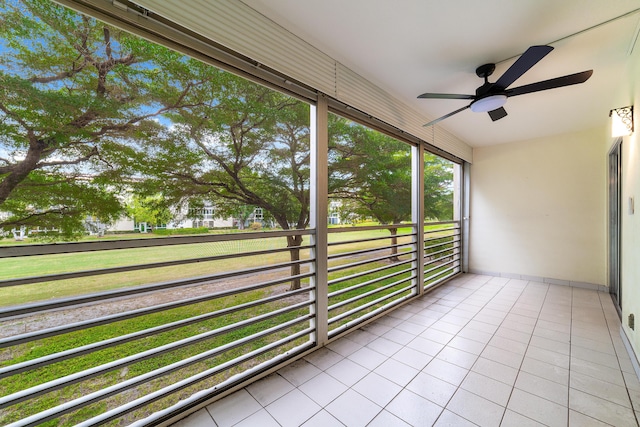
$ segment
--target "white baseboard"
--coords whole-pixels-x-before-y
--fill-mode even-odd
[[[495,272],[470,269],[468,273],[476,274],[524,280],[557,285],[568,286],[599,291],[600,292],[609,292],[608,287],[603,285],[595,284],[584,282],[564,280],[544,277],[501,272]]]

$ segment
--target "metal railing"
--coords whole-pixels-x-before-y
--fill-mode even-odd
[[[68,271],[31,277],[10,277],[0,281],[0,317],[3,326],[0,341],[0,416],[4,425],[31,426],[55,419],[60,424],[98,425],[117,419],[131,420],[141,418],[187,395],[206,390],[223,390],[280,361],[314,346],[313,309],[315,305],[309,244],[294,249],[300,256],[290,257],[293,248],[286,248],[286,236],[308,236],[313,232],[302,230],[168,238],[156,238],[44,245],[15,246],[0,249],[0,264],[6,272],[16,263],[35,262]],[[21,288],[31,289],[50,288],[49,296],[55,296],[55,289],[74,288],[71,295],[34,301],[20,302]],[[90,253],[97,266],[91,270],[72,262],[74,258]],[[117,258],[126,265],[103,267],[99,261]],[[154,270],[172,280],[148,283]],[[138,262],[152,256],[174,258],[155,262]],[[211,274],[193,274],[208,270]]]
[[[423,279],[425,290],[435,286],[461,272],[461,239],[461,226],[459,221],[454,221],[450,222],[426,223],[424,235],[424,279]]]
[[[424,231],[416,225],[329,228],[327,266],[328,282],[317,284],[313,246],[314,229],[69,243],[7,246],[0,249],[0,424],[31,426],[57,419],[58,424],[98,425],[114,421],[126,423],[163,413],[218,394],[364,323],[454,276],[460,269],[460,226],[458,222],[425,224]],[[318,330],[317,299],[328,301],[328,323]],[[296,248],[287,247],[287,237],[300,236],[304,241]],[[424,277],[419,277],[419,254],[424,249]]]

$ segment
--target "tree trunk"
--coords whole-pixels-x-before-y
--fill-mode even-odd
[[[390,261],[391,262],[399,262],[400,260],[398,256],[398,250],[397,246],[393,246],[391,249],[391,255],[394,255],[389,259]],[[397,227],[394,227],[389,229],[390,232],[392,237],[391,238],[391,243],[392,245],[396,245],[398,241],[397,236]]]
[[[12,166],[9,172],[0,182],[0,206],[7,200],[11,193],[36,167],[42,156],[42,154],[46,146],[46,142],[39,140],[31,142],[25,158],[21,161]]]
[[[295,236],[287,236],[287,247],[291,249],[289,249],[291,262],[294,262],[300,260],[300,246],[302,242],[302,236],[297,235]],[[290,291],[302,288],[301,287],[301,280],[298,278],[291,280]],[[299,275],[301,271],[300,265],[301,264],[297,263],[291,266],[291,270],[290,272],[291,276]]]

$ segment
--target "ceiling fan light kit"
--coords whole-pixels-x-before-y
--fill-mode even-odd
[[[507,96],[502,94],[498,94],[496,95],[492,95],[482,98],[476,100],[471,103],[470,106],[471,111],[476,112],[487,112],[495,110],[501,107],[505,104],[507,100]]]
[[[419,99],[454,99],[471,100],[470,104],[423,125],[430,126],[469,108],[473,112],[487,112],[494,122],[508,115],[503,106],[509,97],[583,83],[591,77],[593,70],[586,71],[534,83],[510,89],[509,86],[552,51],[554,47],[542,45],[543,46],[532,46],[513,63],[496,82],[492,83],[487,79],[495,69],[495,64],[484,64],[476,69],[476,75],[484,79],[484,84],[477,88],[475,95],[460,94],[426,93],[419,95]]]

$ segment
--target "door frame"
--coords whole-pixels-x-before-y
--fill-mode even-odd
[[[623,294],[621,277],[622,220],[622,138],[618,138],[614,142],[608,154],[608,262],[608,277],[609,291],[619,316],[621,317],[622,302]]]

